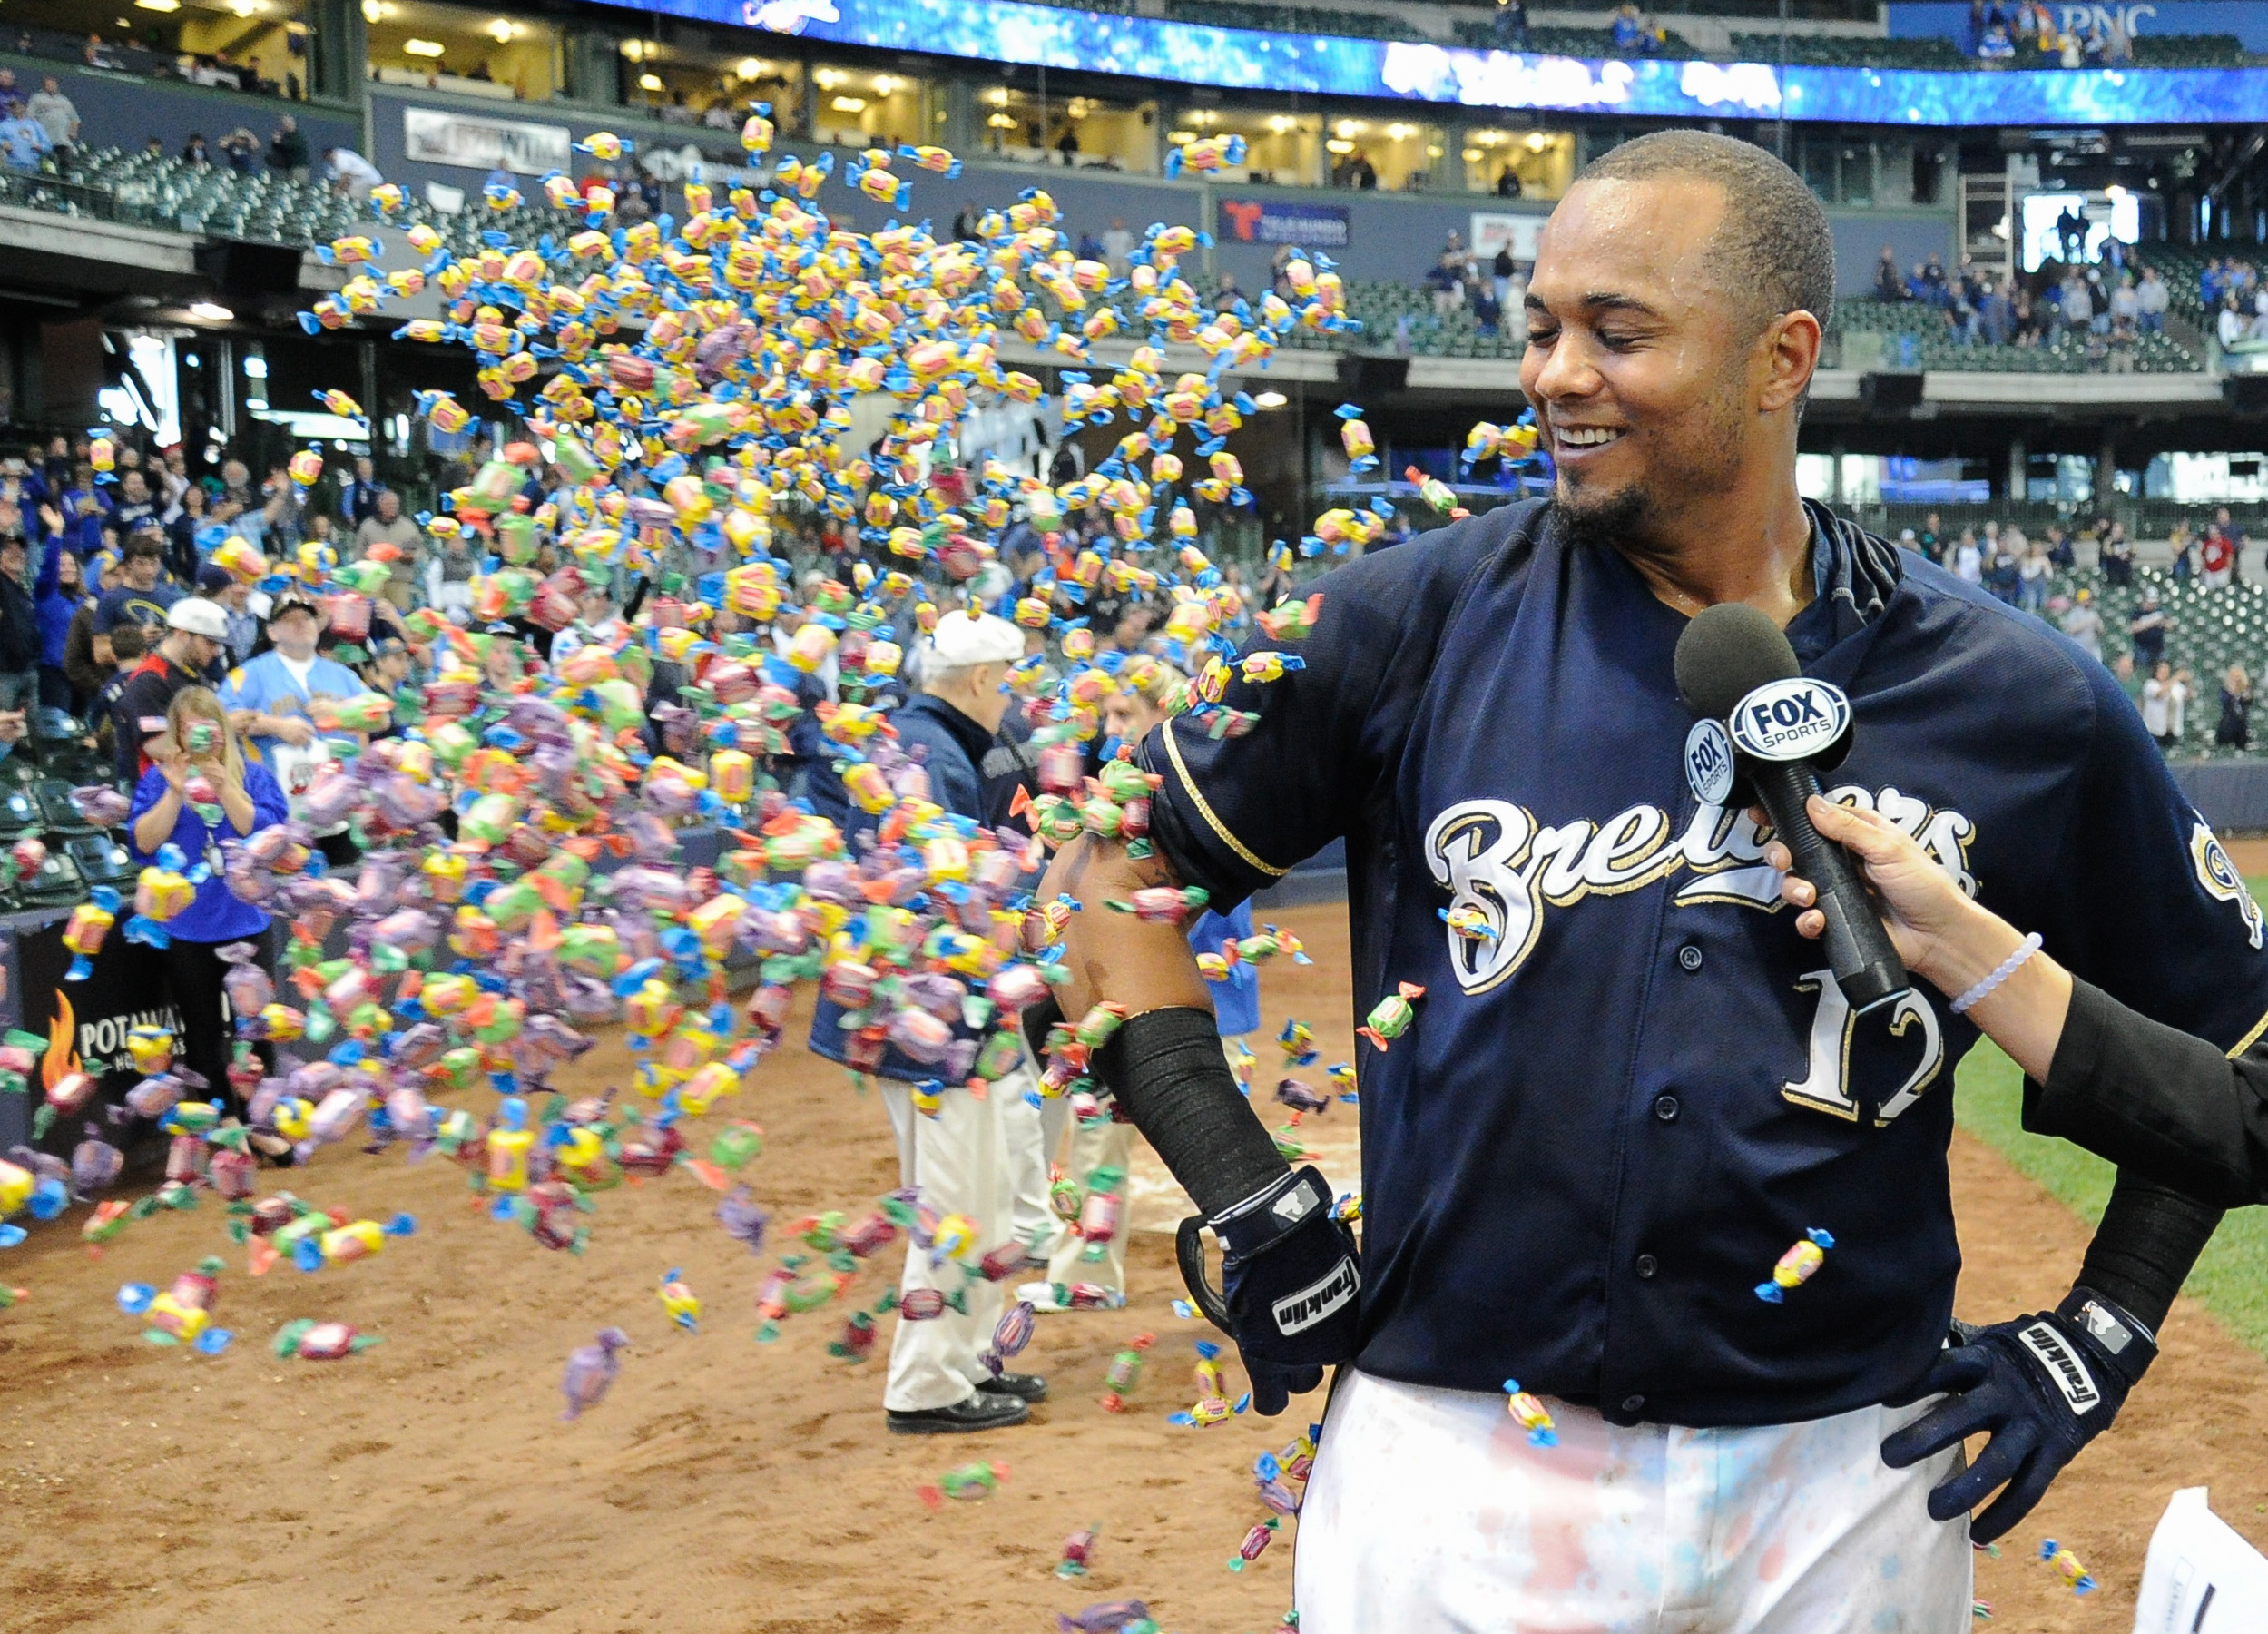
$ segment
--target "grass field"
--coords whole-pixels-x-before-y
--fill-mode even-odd
[[[1988,1040],[1980,1042],[1959,1069],[1956,1104],[1958,1123],[2003,1153],[2014,1165],[2092,1225],[2098,1220],[2112,1190],[2113,1166],[2065,1142],[2028,1135],[2020,1127],[2021,1078],[2013,1063]],[[2206,1306],[2246,1345],[2268,1354],[2268,1210],[2246,1209],[2229,1214],[2188,1282],[2185,1291]],[[2256,899],[2268,899],[2268,878],[2255,877],[2248,881]]]

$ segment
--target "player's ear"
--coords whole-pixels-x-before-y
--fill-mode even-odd
[[[1810,311],[1799,309],[1773,319],[1759,340],[1759,354],[1764,378],[1758,405],[1761,411],[1772,414],[1789,408],[1802,399],[1819,364],[1823,332],[1818,318]]]

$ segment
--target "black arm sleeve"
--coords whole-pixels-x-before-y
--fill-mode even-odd
[[[2108,1297],[2157,1334],[2174,1299],[2218,1225],[2224,1211],[2122,1169],[2084,1264],[2077,1284]]]
[[[1152,1146],[1204,1216],[1213,1219],[1282,1179],[1291,1168],[1235,1083],[1210,1011],[1183,1007],[1149,1012],[1128,1019],[1095,1058],[1095,1072],[1113,1092],[1119,1107]]]
[[[2045,1085],[2026,1081],[2022,1124],[2031,1132],[2065,1138],[2162,1185],[2223,1209],[2268,1201],[2267,1124],[2261,1089],[2268,1081],[2268,1063],[2247,1057],[2230,1058],[2210,1043],[2147,1019],[2083,979],[2075,979],[2069,1011]]]

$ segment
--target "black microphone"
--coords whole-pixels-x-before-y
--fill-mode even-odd
[[[1807,797],[1822,792],[1818,772],[1833,770],[1849,752],[1851,714],[1847,698],[1832,684],[1803,676],[1787,637],[1765,613],[1740,603],[1707,608],[1692,619],[1674,650],[1674,673],[1681,699],[1702,719],[1688,740],[1686,765],[1697,794],[1729,805],[1743,783],[1754,794],[1792,856],[1793,871],[1812,883],[1826,923],[1823,942],[1838,987],[1854,1012],[1864,1013],[1910,992],[1910,978],[1846,850],[1819,835],[1804,809]]]

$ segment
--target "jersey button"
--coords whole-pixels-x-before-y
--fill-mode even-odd
[[[1699,972],[1704,962],[1703,951],[1697,944],[1688,943],[1679,949],[1677,958],[1680,967],[1688,973]]]
[[[1636,1258],[1635,1264],[1635,1273],[1640,1279],[1651,1279],[1655,1275],[1658,1269],[1658,1263],[1655,1257],[1649,1254],[1641,1254]]]
[[[1654,1113],[1659,1121],[1668,1123],[1675,1121],[1680,1115],[1681,1104],[1674,1095],[1662,1094],[1654,1104]]]
[[[1623,1412],[1627,1414],[1634,1415],[1640,1413],[1645,1406],[1646,1399],[1643,1394],[1633,1394],[1624,1399],[1622,1405]]]

